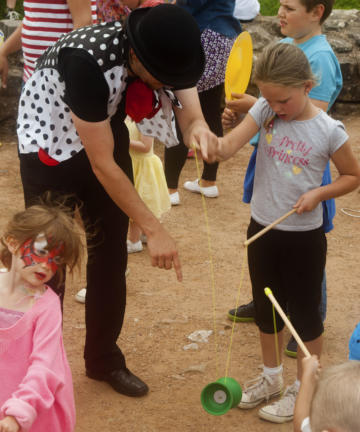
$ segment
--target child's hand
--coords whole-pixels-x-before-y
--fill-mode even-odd
[[[313,384],[315,384],[319,377],[319,374],[321,370],[321,368],[318,357],[315,355],[310,356],[312,357],[306,357],[302,359],[302,366],[303,370],[302,375],[302,382],[305,381],[309,381]]]
[[[258,99],[246,93],[242,94],[236,93],[232,93],[231,96],[232,96],[232,100],[226,100],[226,107],[235,113],[237,113],[246,114],[249,110],[254,104],[257,100]]]
[[[235,127],[238,124],[241,117],[239,116],[234,112],[228,108],[225,108],[222,114],[222,123],[223,129],[231,129]]]
[[[292,207],[297,209],[297,214],[301,214],[304,212],[309,212],[313,210],[314,210],[321,200],[320,198],[318,189],[314,189],[312,190],[307,192],[301,196],[297,202],[297,203]]]
[[[15,417],[11,416],[6,416],[4,419],[0,420],[0,432],[17,432],[20,430],[20,426],[16,420]]]

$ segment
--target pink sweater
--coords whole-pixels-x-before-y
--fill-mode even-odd
[[[44,432],[73,432],[75,424],[75,410],[71,372],[64,349],[62,335],[62,317],[59,298],[51,289],[47,289],[41,298],[37,300],[33,307],[22,316],[13,326],[0,330],[0,418],[9,415],[14,416],[22,427],[21,431]]]

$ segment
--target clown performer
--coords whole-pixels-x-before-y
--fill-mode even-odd
[[[36,431],[73,432],[75,423],[75,408],[71,373],[64,349],[62,334],[62,315],[59,297],[46,284],[57,273],[61,276],[67,264],[71,272],[79,260],[82,251],[79,230],[75,228],[74,220],[59,207],[38,205],[16,214],[9,223],[1,240],[3,246],[0,256],[7,271],[0,273],[0,365],[1,375],[0,398],[0,432]]]
[[[129,153],[129,135],[124,121],[127,114],[133,119],[142,134],[156,137],[167,146],[177,145],[173,115],[174,110],[187,145],[196,145],[205,160],[213,163],[218,139],[209,129],[203,117],[195,86],[204,69],[204,58],[198,26],[189,13],[172,4],[163,4],[152,8],[138,8],[130,14],[123,29],[120,22],[110,22],[75,30],[62,38],[40,58],[35,72],[25,85],[19,104],[18,131],[21,175],[26,206],[32,205],[45,191],[74,196],[69,205],[78,205],[82,216],[91,233],[88,239],[89,255],[87,266],[85,365],[87,377],[109,383],[117,392],[130,396],[142,396],[148,392],[148,386],[127,368],[124,356],[116,343],[122,327],[125,310],[126,296],[127,233],[129,217],[139,226],[147,237],[152,266],[168,269],[174,267],[178,280],[182,280],[181,266],[175,242],[159,221],[147,208],[134,189],[131,159]]]

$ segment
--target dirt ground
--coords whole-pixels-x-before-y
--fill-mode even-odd
[[[76,432],[123,432],[212,431],[225,430],[229,432],[245,430],[251,432],[276,431],[287,432],[292,430],[292,424],[277,425],[262,421],[258,418],[256,409],[245,412],[235,408],[222,416],[212,416],[206,413],[200,404],[200,393],[204,386],[225,374],[232,324],[226,317],[228,309],[235,306],[239,287],[244,250],[242,246],[249,218],[249,206],[241,202],[242,182],[250,151],[249,146],[232,159],[221,166],[218,174],[219,198],[206,200],[211,237],[216,307],[215,312],[216,339],[212,334],[207,343],[200,343],[197,350],[183,350],[191,342],[187,337],[196,330],[214,330],[212,285],[207,233],[201,196],[186,191],[180,186],[181,205],[173,207],[163,222],[177,241],[183,267],[184,281],[178,284],[174,272],[152,268],[146,251],[129,256],[128,299],[125,322],[119,342],[126,356],[129,368],[150,384],[150,394],[140,399],[129,398],[115,393],[107,384],[85,378],[82,354],[85,332],[84,319],[84,306],[74,301],[74,295],[86,282],[83,274],[68,281],[64,311],[64,340],[73,375],[77,410]],[[359,220],[343,214],[340,209],[346,207],[360,210],[360,194],[356,191],[337,200],[337,212],[334,229],[328,236],[328,258],[327,265],[328,301],[323,366],[347,360],[349,338],[360,317],[358,282],[360,278]],[[0,133],[0,185],[2,192],[0,212],[0,227],[4,224],[10,214],[23,207],[22,191],[18,167],[15,133],[4,128]],[[235,324],[229,372],[241,385],[260,371],[261,359],[255,324]],[[360,158],[360,124],[358,115],[344,119],[356,153]],[[296,369],[296,360],[284,356],[285,378],[287,385],[293,381]],[[188,160],[180,180],[181,186],[185,180],[196,178],[195,160]],[[246,269],[244,281],[240,289],[240,303],[246,302],[251,298],[249,277]],[[157,154],[163,153],[157,145]]]

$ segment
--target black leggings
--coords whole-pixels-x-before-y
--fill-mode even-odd
[[[221,121],[221,109],[224,85],[222,84],[208,90],[199,93],[200,104],[206,121],[211,131],[218,136],[223,136],[223,131]],[[176,124],[179,143],[178,145],[170,148],[165,148],[164,165],[165,174],[168,188],[173,189],[177,189],[181,171],[186,161],[188,151],[188,147],[185,146],[181,132],[178,126]],[[215,181],[218,167],[218,163],[209,164],[204,161],[203,166],[202,180]]]
[[[325,235],[322,228],[309,231],[284,231],[273,229],[262,236],[248,246],[248,261],[254,299],[256,324],[263,333],[274,333],[274,327],[271,302],[264,293],[264,288],[269,287],[280,305],[284,310],[288,310],[294,327],[305,342],[314,340],[323,333],[323,325],[319,307],[321,299],[321,287],[325,265],[327,244]],[[248,229],[248,238],[265,228],[252,219]],[[283,321],[276,312],[277,331],[280,331],[284,326]]]
[[[105,372],[115,369],[125,367],[125,358],[116,343],[123,323],[126,301],[126,287],[125,272],[127,264],[126,238],[128,227],[128,218],[111,199],[93,173],[84,149],[69,160],[65,161],[54,167],[47,166],[40,162],[36,153],[20,155],[20,167],[26,207],[37,202],[38,198],[48,190],[59,195],[73,194],[74,198],[70,206],[80,202],[80,212],[90,235],[88,239],[87,286],[85,310],[86,330],[86,336],[84,356],[86,368],[96,372]],[[129,177],[132,178],[131,158],[125,150],[121,156],[115,146],[114,157],[117,163],[121,161],[122,167]]]

